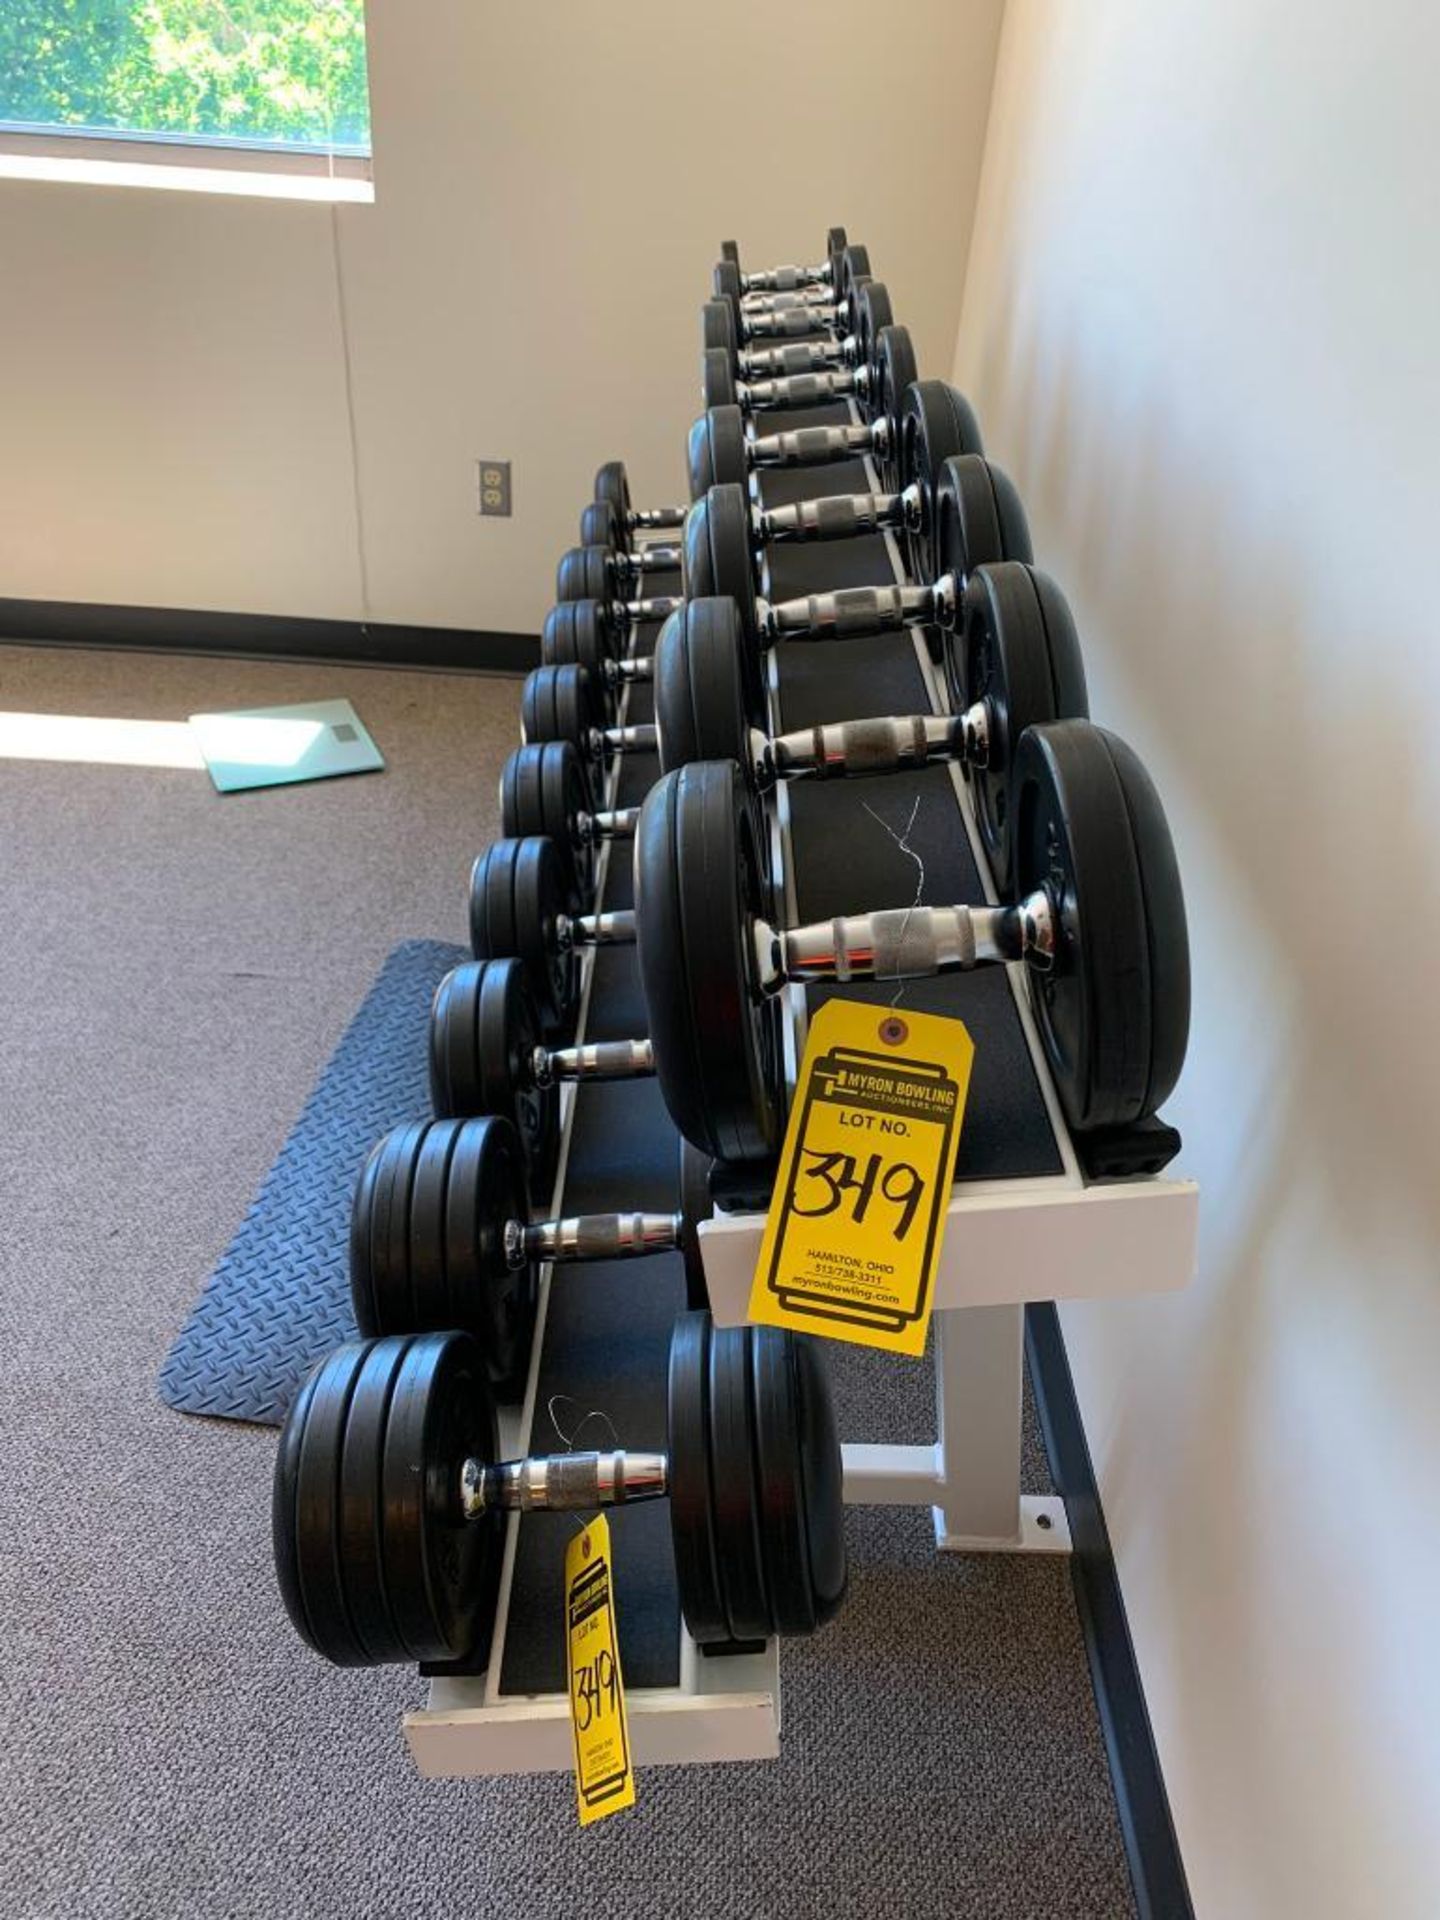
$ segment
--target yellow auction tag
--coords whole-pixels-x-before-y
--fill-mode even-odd
[[[914,1356],[923,1351],[973,1057],[973,1044],[962,1022],[931,1014],[832,998],[812,1018],[749,1304],[749,1319]]]
[[[579,1816],[582,1827],[633,1804],[635,1794],[612,1593],[610,1539],[607,1519],[602,1514],[568,1545],[565,1561],[568,1690],[571,1710]]]

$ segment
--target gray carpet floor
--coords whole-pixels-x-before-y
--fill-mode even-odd
[[[413,1672],[338,1673],[314,1659],[285,1623],[271,1576],[268,1505],[274,1433],[172,1414],[154,1395],[155,1371],[340,1034],[395,941],[416,936],[463,940],[467,862],[495,830],[497,768],[515,738],[518,684],[506,680],[0,647],[0,709],[177,719],[200,709],[349,696],[388,759],[386,774],[220,799],[198,772],[0,760],[0,1429],[0,1905],[7,1916],[321,1916],[585,1915],[1110,1917],[1134,1911],[1067,1570],[1059,1562],[935,1556],[923,1514],[851,1513],[852,1599],[834,1627],[785,1651],[783,1759],[775,1766],[647,1771],[635,1812],[580,1834],[566,1778],[426,1784],[410,1768],[398,1720],[422,1689]],[[846,1353],[834,1369],[845,1429],[868,1439],[922,1437],[923,1385]],[[1030,1484],[1045,1484],[1032,1434]]]

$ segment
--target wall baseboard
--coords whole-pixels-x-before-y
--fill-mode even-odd
[[[1055,1303],[1029,1305],[1026,1311],[1026,1351],[1037,1411],[1057,1490],[1065,1502],[1072,1541],[1072,1580],[1115,1791],[1120,1822],[1140,1920],[1193,1920],[1193,1911],[1094,1472]]]
[[[539,639],[533,634],[208,611],[0,598],[0,642],[162,651],[521,675],[539,663]]]

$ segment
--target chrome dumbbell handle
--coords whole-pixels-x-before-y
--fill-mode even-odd
[[[971,759],[977,719],[985,723],[979,704],[963,715],[890,716],[822,725],[768,738],[758,735],[752,741],[753,763],[762,785],[790,777],[844,778],[917,769],[926,765]]]
[[[641,810],[638,806],[621,809],[596,810],[574,816],[576,837],[583,843],[592,844],[603,840],[634,838]]]
[[[544,1087],[564,1081],[605,1081],[650,1076],[655,1072],[653,1049],[648,1038],[595,1043],[553,1049],[537,1046],[531,1054],[531,1071],[534,1084]]]
[[[683,597],[676,596],[652,596],[650,597],[610,602],[609,607],[612,615],[627,625],[634,625],[651,621],[662,622],[684,605]],[[678,560],[671,564],[678,566]]]
[[[883,458],[888,455],[893,431],[889,418],[881,417],[867,424],[811,426],[746,437],[747,464],[753,469],[778,469],[827,464],[873,454]]]
[[[837,302],[804,301],[797,296],[789,304],[758,310],[742,307],[739,315],[738,327],[741,343],[747,345],[758,340],[797,338],[822,330],[836,332],[849,329],[852,324],[851,304],[848,297]]]
[[[833,264],[828,260],[818,265],[782,264],[769,269],[739,274],[742,294],[784,293],[802,291],[811,288],[828,288],[833,280]]]
[[[623,658],[606,658],[601,665],[601,674],[606,686],[613,690],[624,683],[639,683],[650,682],[653,678],[653,658],[649,656],[631,656]]]
[[[781,346],[743,350],[736,357],[736,372],[740,377],[757,379],[779,376],[792,376],[857,365],[861,357],[860,344],[855,335],[848,335],[843,339],[810,339],[788,342]]]
[[[1040,889],[1012,907],[970,906],[897,908],[779,930],[758,919],[753,923],[758,979],[762,992],[774,992],[788,982],[845,982],[864,979],[889,980],[926,976],[1024,959],[1039,971],[1049,971],[1055,953],[1055,918],[1049,895]]]
[[[823,640],[902,631],[914,625],[930,625],[953,630],[961,587],[955,576],[948,573],[930,585],[850,588],[778,602],[756,601],[761,630],[767,642],[782,638]]]
[[[621,1451],[574,1453],[492,1463],[467,1458],[461,1469],[460,1505],[465,1519],[477,1519],[492,1511],[550,1511],[581,1512],[663,1497],[668,1491],[668,1456],[660,1451]]]
[[[752,510],[752,525],[757,543],[783,542],[788,543],[846,538],[888,530],[917,531],[922,523],[924,504],[921,487],[912,484],[900,492],[842,495],[806,500],[779,507]]]
[[[820,406],[852,396],[869,399],[874,383],[868,366],[857,367],[758,381],[739,380],[735,384],[736,403],[745,411]]]
[[[590,757],[597,761],[613,754],[631,750],[652,751],[658,746],[658,735],[654,723],[641,723],[632,725],[591,728],[587,738],[587,745]]]
[[[635,580],[650,572],[678,570],[682,564],[683,550],[679,545],[654,543],[634,550],[615,554],[615,564],[618,572],[629,580]]]
[[[586,946],[633,944],[636,938],[634,909],[623,909],[606,912],[571,916],[559,915],[555,924],[557,941],[563,949]]]
[[[630,530],[659,531],[670,531],[683,526],[687,509],[679,506],[663,506],[649,509],[630,509],[625,516],[626,525]]]
[[[630,1258],[679,1249],[683,1235],[683,1217],[678,1213],[633,1213],[587,1214],[529,1223],[511,1219],[505,1222],[501,1233],[506,1262],[513,1270],[535,1261],[563,1262]]]

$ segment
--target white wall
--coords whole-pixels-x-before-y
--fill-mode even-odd
[[[598,462],[624,456],[643,499],[683,498],[683,429],[698,408],[698,310],[720,238],[734,236],[752,263],[816,253],[836,219],[867,244],[929,371],[944,370],[954,336],[1002,0],[905,0],[879,32],[863,0],[732,0],[711,10],[659,1],[369,0],[377,205],[342,209],[151,192],[0,182],[0,595],[228,609],[535,630]],[[367,592],[362,589],[331,222],[336,219],[351,344]],[[481,521],[475,513],[473,460],[479,455],[514,459],[515,518]]]
[[[1038,555],[1072,595],[1086,646],[1094,712],[1133,738],[1166,795],[1187,885],[1197,989],[1191,1056],[1173,1112],[1204,1190],[1201,1279],[1185,1297],[1069,1308],[1064,1322],[1197,1910],[1218,1920],[1432,1919],[1440,1910],[1440,1502],[1440,1004],[1433,995],[1440,938],[1440,653],[1435,558],[1440,515],[1440,123],[1435,112],[1440,16],[1421,3],[1157,6],[1142,0],[1010,0],[1005,23],[957,359],[995,454],[1013,470],[1032,514]]]

